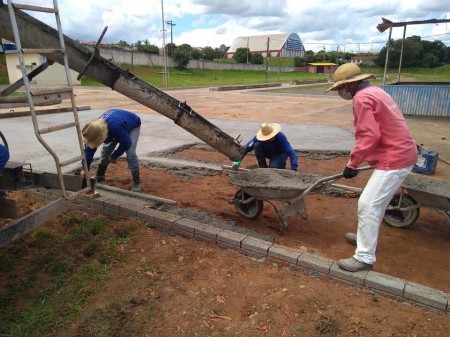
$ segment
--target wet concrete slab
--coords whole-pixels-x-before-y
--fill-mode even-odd
[[[47,172],[56,172],[54,159],[37,140],[35,135],[31,117],[19,117],[5,118],[1,120],[1,129],[7,140],[10,148],[11,160],[30,163],[34,169]],[[294,149],[301,151],[319,150],[328,151],[349,151],[354,143],[353,132],[334,126],[293,124],[281,123],[282,130],[287,136]],[[140,114],[142,121],[141,132],[137,150],[138,156],[144,158],[149,152],[161,151],[201,141],[196,137],[180,127],[167,117],[144,114]],[[67,160],[79,155],[79,147],[75,129],[66,129],[60,131],[43,135],[44,139],[58,155],[61,161]],[[209,121],[234,138],[241,135],[244,143],[250,140],[259,129],[259,123],[243,121],[213,119]],[[73,119],[71,111],[38,116],[38,121],[41,128],[67,123]],[[87,110],[78,112],[81,126],[100,115],[104,110]],[[78,167],[77,163],[63,169],[64,172],[69,172]],[[100,150],[95,155],[99,156]]]

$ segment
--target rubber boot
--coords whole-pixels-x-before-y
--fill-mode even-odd
[[[95,176],[94,175],[94,180],[95,178],[97,182],[100,182],[105,180],[105,175],[108,165],[106,165],[100,164],[97,169],[97,172]]]
[[[131,191],[135,192],[139,192],[141,191],[140,180],[139,169],[132,171],[133,186],[131,190]]]

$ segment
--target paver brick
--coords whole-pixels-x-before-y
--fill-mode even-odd
[[[332,276],[345,280],[349,282],[354,283],[360,285],[364,285],[365,279],[368,273],[368,271],[367,270],[356,272],[349,272],[342,269],[338,266],[337,262],[334,261],[330,268],[329,274]]]
[[[203,225],[202,223],[194,220],[185,218],[181,218],[173,223],[174,229],[177,230],[177,229],[180,230],[190,232],[193,234],[195,233],[195,229]]]
[[[241,249],[241,244],[244,239],[248,237],[246,235],[228,230],[224,230],[217,234],[217,244],[218,246],[230,249],[237,249],[237,250]]]
[[[132,205],[127,205],[125,206],[121,206],[121,214],[125,215],[128,214],[131,216],[135,216],[137,215],[137,211],[141,209],[140,208],[136,206]]]
[[[330,275],[352,283],[357,283],[355,284],[363,285],[367,275],[368,271],[369,270],[364,270],[356,272],[350,272],[340,268],[336,262],[333,262],[333,263],[330,268]]]
[[[306,252],[299,256],[297,263],[297,265],[317,271],[322,273],[329,274],[331,265],[332,265],[334,261],[324,257]]]
[[[217,237],[218,233],[222,232],[223,230],[210,225],[204,224],[201,225],[195,228],[195,239],[201,241],[207,242],[215,244],[217,243]]]
[[[249,236],[248,236],[242,241],[241,246],[242,249],[257,253],[259,255],[265,256],[267,257],[268,255],[268,251],[271,246],[273,246],[273,243],[264,240]]]
[[[182,218],[181,216],[168,213],[155,210],[155,224],[159,224],[165,227],[169,227],[172,228],[174,223],[178,220]]]
[[[442,291],[436,290],[419,284],[407,282],[404,293],[404,297],[422,304],[443,310],[447,310],[448,302],[450,295]]]
[[[262,253],[251,250],[249,250],[241,248],[239,251],[240,254],[258,259],[261,259],[261,261],[265,260],[267,258],[267,254]],[[237,250],[237,248],[233,247],[228,247],[229,249],[233,249]]]
[[[273,258],[287,262],[294,265],[298,265],[297,264],[298,259],[302,253],[303,252],[288,247],[277,244],[275,244],[269,248],[268,252],[268,256]]]
[[[407,281],[399,278],[384,274],[373,271],[369,271],[365,279],[365,285],[374,289],[378,290],[394,295],[403,297],[405,288]]]
[[[143,209],[137,210],[136,216],[137,216],[147,221],[151,227],[153,227],[155,223],[155,218],[158,214],[158,211],[157,211],[153,209],[145,209],[147,208]]]
[[[195,229],[201,226],[203,224],[199,222],[194,220],[183,218],[182,218],[173,223],[173,228],[175,233],[179,235],[193,239],[195,236]]]

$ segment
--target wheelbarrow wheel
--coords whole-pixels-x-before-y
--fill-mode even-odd
[[[262,213],[263,207],[263,200],[254,199],[248,202],[244,202],[252,196],[240,190],[235,193],[234,199],[236,200],[235,207],[239,214],[249,219],[254,219],[258,217]]]
[[[401,211],[403,210],[394,209],[386,210],[384,216],[384,220],[391,226],[399,228],[403,228],[407,227],[411,225],[418,219],[420,211],[419,207],[407,210]],[[395,194],[391,200],[389,206],[397,208],[404,208],[419,205],[411,196],[405,195]]]

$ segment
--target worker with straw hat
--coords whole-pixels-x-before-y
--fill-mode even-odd
[[[281,126],[277,123],[269,123],[265,122],[260,125],[260,129],[257,133],[246,145],[246,154],[254,150],[259,167],[264,168],[268,168],[285,169],[287,159],[289,156],[291,170],[297,171],[298,167],[298,158],[294,150],[287,139],[286,135],[281,130]],[[235,161],[232,165],[232,169],[238,169],[242,161]],[[269,159],[269,163],[267,165],[267,159]]]
[[[139,116],[132,112],[120,109],[112,109],[107,111],[99,117],[86,124],[82,130],[83,141],[85,145],[84,150],[88,168],[90,168],[95,153],[98,147],[103,144],[100,157],[100,161],[95,178],[98,182],[105,180],[105,174],[109,163],[116,164],[119,157],[126,153],[128,166],[129,170],[131,171],[133,183],[132,191],[137,192],[141,191],[139,169],[139,161],[136,152],[136,148],[140,133],[141,120]]]
[[[357,246],[354,254],[351,258],[338,260],[338,264],[342,269],[353,272],[372,269],[376,259],[375,253],[377,244],[380,225],[386,209],[395,193],[412,169],[418,158],[417,147],[404,117],[396,103],[385,91],[378,87],[370,85],[368,80],[375,77],[370,74],[363,74],[358,66],[352,63],[340,65],[335,71],[333,84],[327,91],[331,90],[338,91],[339,96],[348,100],[353,100],[353,111],[355,135],[355,144],[351,150],[349,160],[343,172],[343,176],[347,179],[354,178],[358,173],[357,168],[363,161],[367,161],[374,169],[358,201],[358,226],[356,235],[352,233],[346,233],[347,240]]]

